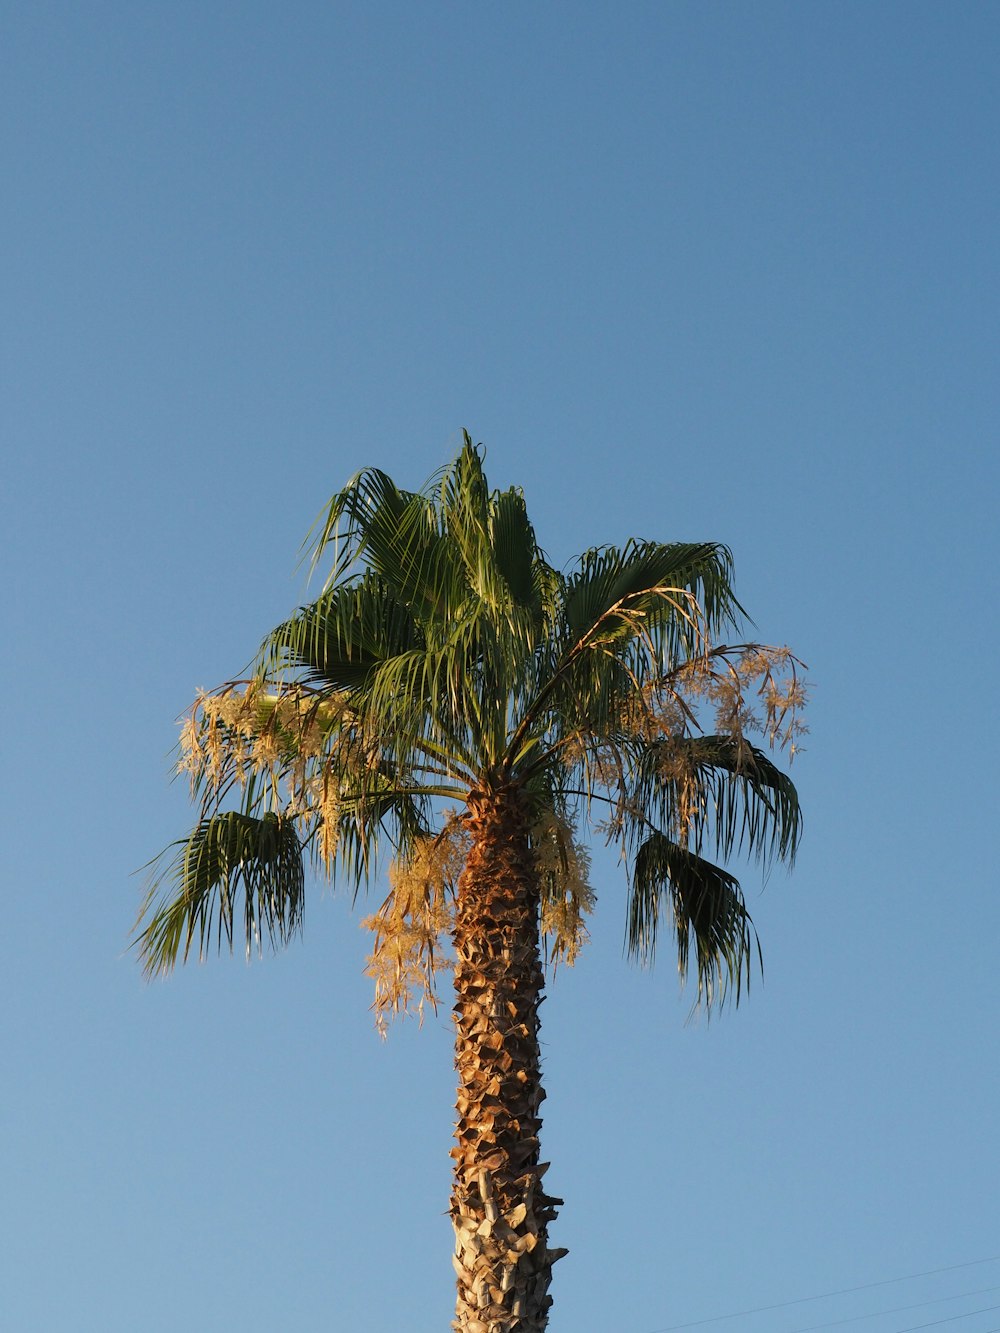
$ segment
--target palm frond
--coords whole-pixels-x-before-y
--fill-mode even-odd
[[[334,547],[333,567],[323,590],[336,585],[358,561],[384,580],[394,595],[418,618],[432,621],[443,616],[467,594],[467,583],[452,543],[448,540],[437,508],[429,495],[399,489],[388,475],[376,468],[361,472],[332,499],[318,527],[318,536],[313,540],[312,563],[314,568],[328,547]]]
[[[631,796],[633,804],[663,827],[675,827],[682,802],[693,809],[689,838],[698,852],[710,837],[720,856],[727,859],[735,851],[745,851],[767,865],[777,859],[793,865],[804,822],[796,790],[790,778],[778,768],[763,751],[746,740],[725,734],[687,737],[673,737],[648,744],[641,755]]]
[[[585,552],[574,575],[559,580],[561,611],[555,634],[541,648],[536,665],[537,688],[524,711],[507,753],[515,753],[552,718],[562,730],[561,718],[572,717],[572,728],[583,727],[599,737],[612,730],[629,698],[639,704],[646,684],[664,675],[672,666],[705,655],[712,632],[722,624],[733,623],[742,611],[729,586],[731,558],[727,548],[711,543],[660,544],[630,541],[622,550],[609,545]]]
[[[529,612],[538,629],[541,629],[543,612],[542,589],[536,568],[541,557],[537,545],[533,528],[529,520],[523,493],[519,490],[512,488],[496,495],[490,513],[490,540],[497,569],[504,580],[511,599],[518,606]]]
[[[651,962],[656,951],[658,922],[665,909],[672,917],[675,930],[679,973],[683,982],[688,972],[690,948],[694,943],[699,1002],[721,1006],[731,991],[738,1004],[744,982],[749,987],[756,935],[736,877],[657,832],[644,841],[635,858],[629,906],[627,944],[629,955],[643,962]]]
[[[523,659],[534,649],[544,625],[546,606],[541,593],[551,582],[520,492],[513,489],[503,492],[490,492],[483,468],[481,447],[474,446],[467,432],[458,459],[444,472],[439,491],[443,527],[462,563],[471,598],[465,607],[476,606],[475,614],[491,622]]]
[[[439,494],[440,513],[444,529],[462,560],[473,588],[489,580],[489,571],[482,569],[483,562],[493,556],[489,540],[489,520],[490,496],[479,450],[474,445],[467,431],[463,431],[463,446],[453,463],[445,469],[441,478]]]
[[[362,557],[370,540],[372,526],[385,521],[387,515],[395,515],[397,520],[409,503],[416,498],[415,493],[398,489],[392,478],[378,468],[368,468],[357,473],[342,490],[334,494],[305,541],[311,557],[310,564],[313,571],[329,549],[333,547],[333,565],[325,585],[327,589],[343,577],[354,563]]]
[[[580,559],[578,569],[566,581],[564,612],[568,641],[574,644],[596,635],[602,640],[634,634],[638,620],[646,621],[646,627],[677,631],[678,610],[669,593],[688,593],[691,607],[698,606],[710,633],[736,622],[745,614],[731,591],[732,557],[727,547],[713,543],[681,543],[665,544],[632,540],[622,549],[611,546],[590,549]]]
[[[178,961],[186,961],[196,941],[198,958],[205,957],[214,939],[219,949],[224,938],[232,950],[240,921],[248,957],[254,948],[261,950],[265,937],[272,946],[285,943],[301,926],[304,894],[303,852],[292,820],[270,812],[259,818],[231,810],[202,820],[187,839],[176,845],[176,855],[162,876],[153,883],[139,919],[149,914],[149,922],[135,941],[147,975],[170,972]]]
[[[407,607],[379,575],[370,574],[332,588],[272,632],[262,646],[259,658],[265,678],[291,671],[301,670],[306,681],[338,689],[355,690],[363,687],[374,669],[385,660],[420,647],[425,637]]]
[[[400,791],[398,779],[388,770],[375,770],[366,787],[346,796],[341,803],[338,818],[336,859],[333,868],[345,876],[355,898],[375,872],[386,843],[392,848],[394,855],[405,858],[412,847],[430,833],[429,798],[414,791]]]

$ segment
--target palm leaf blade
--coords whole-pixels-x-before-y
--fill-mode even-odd
[[[202,819],[188,839],[177,845],[177,854],[162,878],[154,882],[141,915],[150,912],[149,922],[136,941],[146,975],[169,972],[178,960],[186,961],[196,940],[199,959],[206,955],[214,937],[220,949],[223,936],[232,950],[239,919],[237,904],[241,894],[243,899],[242,923],[247,952],[261,947],[265,936],[272,946],[287,941],[301,926],[304,895],[304,878],[301,843],[291,820],[272,813],[259,818],[233,810]],[[157,904],[153,901],[164,879],[172,886]]]
[[[674,920],[680,974],[683,981],[687,973],[691,942],[695,947],[699,999],[721,1004],[731,988],[738,1003],[744,981],[749,985],[755,933],[736,877],[660,833],[653,833],[636,854],[630,898],[627,943],[629,955],[643,962],[651,962],[656,949],[658,921],[666,909]]]

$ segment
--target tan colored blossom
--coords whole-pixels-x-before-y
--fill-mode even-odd
[[[589,938],[584,919],[593,910],[595,895],[589,883],[590,853],[577,841],[573,827],[552,812],[547,812],[532,829],[532,849],[542,888],[541,927],[548,956],[555,967],[561,960],[572,966],[581,948]]]
[[[365,918],[360,924],[374,933],[374,948],[368,959],[366,973],[375,980],[374,1008],[378,1030],[385,1036],[388,1018],[415,1013],[422,1019],[426,1003],[436,1010],[438,1001],[435,982],[437,972],[449,964],[443,955],[444,941],[451,927],[455,888],[468,850],[468,839],[457,820],[451,820],[443,835],[418,839],[408,861],[394,863],[389,869],[391,892],[375,915]]]

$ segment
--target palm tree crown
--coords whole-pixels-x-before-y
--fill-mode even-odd
[[[523,1227],[511,1180],[537,1188],[537,1101],[511,1111],[513,1155],[505,1186],[482,1148],[482,1124],[462,1138],[463,1096],[475,1119],[482,1052],[476,1024],[489,1026],[501,985],[469,941],[506,920],[514,934],[488,952],[520,975],[509,998],[530,1046],[537,1034],[538,940],[551,959],[574,961],[593,899],[577,829],[582,821],[621,847],[629,870],[628,948],[639,960],[652,958],[661,921],[673,922],[682,977],[693,952],[699,999],[718,1004],[749,982],[756,939],[737,879],[717,862],[737,851],[792,862],[802,825],[796,791],[762,747],[795,749],[803,691],[794,657],[786,650],[721,641],[744,617],[731,588],[731,553],[719,544],[636,541],[591,549],[566,573],[553,569],[537,543],[520,490],[490,491],[479,450],[466,433],[460,455],[419,493],[402,490],[379,469],[364,470],[332,499],[313,533],[313,561],[332,559],[332,570],[319,596],[268,635],[248,676],[198,697],[181,733],[181,762],[200,808],[197,826],[161,865],[144,906],[138,948],[147,973],[159,973],[216,942],[283,942],[302,925],[305,858],[358,891],[388,848],[390,893],[369,922],[378,1019],[435,998],[435,973],[455,967],[460,1011],[479,990],[489,993],[490,1012],[471,1006],[465,1038],[459,1013],[460,1129],[453,1213],[460,1240],[470,1193],[484,1218],[495,1190],[509,1187],[507,1248],[476,1277],[477,1244],[459,1250],[459,1328],[543,1329],[547,1304],[542,1245],[533,1259],[512,1241]],[[555,1212],[541,1192],[536,1239]],[[537,1056],[528,1051],[525,1080],[538,1085]]]

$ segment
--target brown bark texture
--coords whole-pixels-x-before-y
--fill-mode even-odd
[[[544,1193],[540,1184],[548,1164],[539,1162],[540,1104],[545,1095],[541,1085],[538,1011],[544,983],[539,950],[539,906],[537,878],[529,845],[527,815],[516,791],[470,795],[468,825],[474,842],[459,882],[454,937],[455,946],[457,1114],[454,1181],[450,1210],[455,1232],[454,1265],[457,1277],[456,1333],[542,1333],[547,1324],[552,1263],[567,1251],[547,1247],[547,1228],[562,1201]]]

